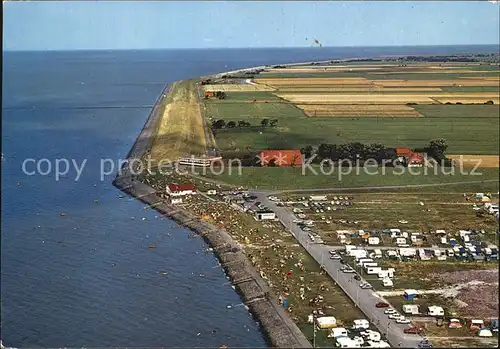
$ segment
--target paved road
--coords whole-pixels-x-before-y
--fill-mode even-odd
[[[417,348],[418,344],[423,338],[417,335],[404,334],[402,330],[410,325],[397,324],[394,320],[389,320],[387,316],[383,313],[385,309],[375,307],[376,302],[385,301],[372,290],[362,289],[359,286],[360,282],[353,279],[354,274],[349,274],[339,271],[342,264],[338,261],[329,259],[329,251],[332,247],[311,243],[308,237],[308,233],[303,231],[298,225],[292,222],[296,217],[284,207],[279,207],[273,202],[267,198],[268,192],[251,191],[251,194],[255,195],[261,203],[267,206],[276,213],[277,216],[297,240],[319,264],[322,264],[327,272],[362,311],[366,315],[367,319],[371,321],[387,339],[393,347]]]

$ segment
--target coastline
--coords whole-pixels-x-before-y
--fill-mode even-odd
[[[163,100],[170,91],[170,85],[166,85],[155,103],[147,120],[127,156],[128,161],[122,168],[113,182],[113,185],[125,193],[132,196],[149,205],[158,212],[167,217],[202,236],[219,260],[228,277],[254,318],[260,323],[262,331],[270,345],[274,347],[303,348],[313,347],[302,332],[286,312],[279,304],[277,298],[235,241],[226,231],[215,227],[187,211],[166,204],[153,188],[137,180],[130,170],[129,165],[134,159],[138,159],[150,150],[157,125],[161,118],[160,105]]]

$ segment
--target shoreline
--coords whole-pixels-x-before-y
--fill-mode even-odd
[[[215,227],[187,211],[167,204],[157,193],[155,189],[137,180],[130,172],[128,164],[126,162],[112,184],[125,193],[147,204],[156,211],[183,226],[199,234],[211,248],[213,252],[218,259],[226,274],[252,315],[259,323],[262,331],[268,343],[274,347],[303,348],[312,348],[311,344],[291,318],[279,304],[277,298],[233,238],[224,230]],[[163,100],[170,91],[171,86],[169,83],[162,91],[156,101],[144,126],[140,132],[127,156],[129,162],[140,157],[150,150],[157,125],[161,118],[159,107]]]

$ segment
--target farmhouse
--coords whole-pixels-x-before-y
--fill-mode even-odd
[[[168,185],[166,189],[166,193],[170,196],[174,197],[179,196],[191,195],[196,194],[196,192],[194,184],[184,184],[180,185],[173,184],[169,185]]]
[[[302,155],[300,150],[262,150],[259,157],[261,166],[289,166],[302,167]]]
[[[395,151],[399,161],[403,163],[406,163],[406,166],[411,167],[422,167],[424,164],[425,159],[423,154],[415,152],[409,148],[396,148]]]

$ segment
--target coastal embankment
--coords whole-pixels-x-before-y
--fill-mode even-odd
[[[162,92],[127,157],[127,162],[118,174],[113,183],[121,191],[142,201],[160,213],[203,237],[219,260],[231,282],[252,314],[260,324],[263,332],[272,347],[305,348],[310,348],[311,344],[279,303],[267,284],[250,262],[242,249],[225,230],[220,229],[204,221],[199,217],[185,210],[170,205],[161,198],[161,193],[140,181],[134,173],[139,159],[150,150],[157,126],[161,119],[163,109],[162,104],[170,90],[168,85]]]

